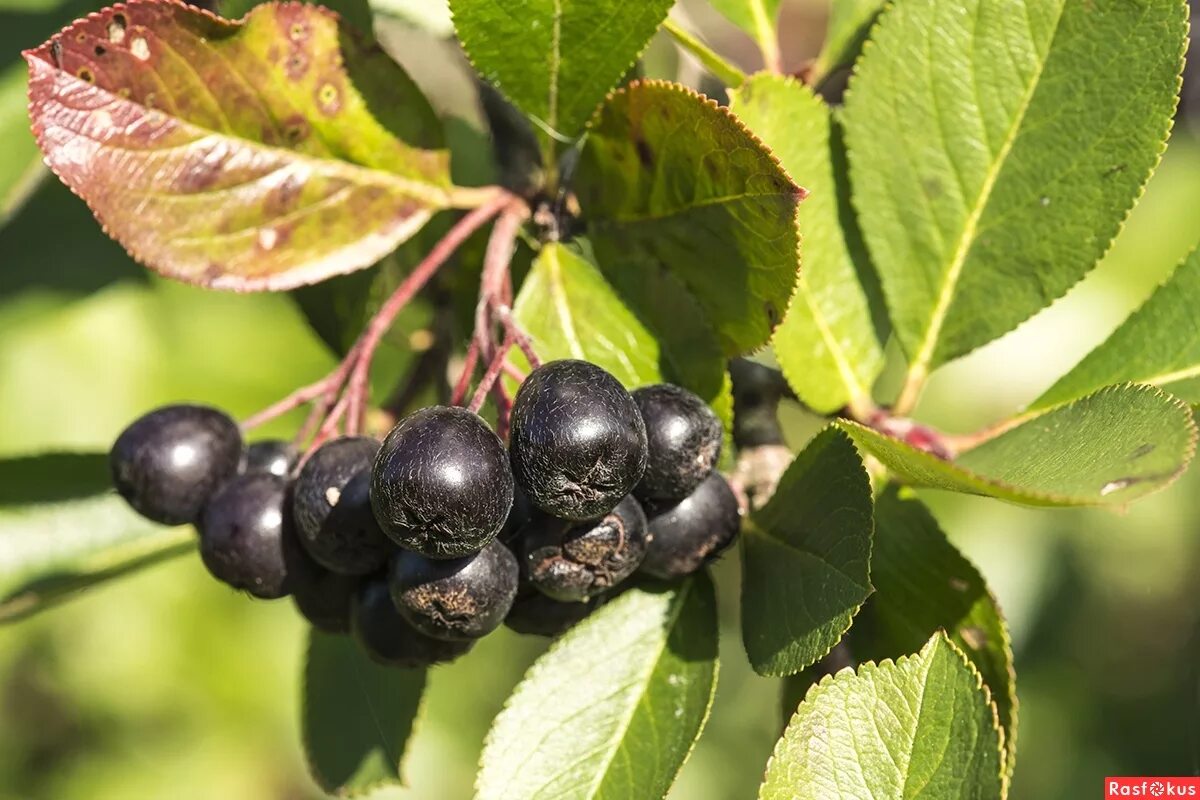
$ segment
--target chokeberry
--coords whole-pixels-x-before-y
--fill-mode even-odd
[[[453,660],[469,650],[474,641],[449,641],[426,636],[415,629],[399,614],[393,603],[386,580],[366,580],[357,594],[351,610],[351,628],[358,643],[374,661],[387,665],[408,668],[418,668]]]
[[[581,601],[612,588],[634,572],[643,559],[647,544],[647,522],[642,508],[632,496],[628,496],[601,519],[580,523],[539,515],[528,524],[522,534],[528,580],[534,588],[555,599],[565,601]]]
[[[688,390],[669,384],[659,384],[638,389],[631,394],[645,421],[648,440],[648,455],[645,473],[633,493],[641,500],[676,500],[686,497],[711,473],[719,458],[723,439],[723,429],[719,419],[702,399]]]
[[[479,416],[464,408],[439,406],[422,409],[402,420],[387,436],[374,463],[370,492],[374,513],[385,533],[403,547],[431,558],[455,558],[478,552],[497,536],[507,518],[513,502],[513,477],[502,442]]]
[[[243,472],[266,472],[282,477],[287,477],[295,463],[296,457],[295,448],[288,442],[281,440],[265,440],[250,444],[246,449],[243,466]]]
[[[237,472],[242,458],[243,443],[237,424],[225,414],[213,408],[191,405],[174,405],[157,409],[136,420],[117,437],[110,454],[110,467],[115,489],[141,515],[157,522],[174,525],[196,521],[206,503],[223,483]]]
[[[350,613],[353,599],[361,582],[359,577],[338,574],[325,569],[306,557],[301,557],[296,567],[289,572],[291,596],[298,611],[313,627],[326,633],[341,634],[350,632]]]
[[[370,470],[380,446],[377,440],[367,437],[341,437],[319,447],[302,467],[292,489],[293,507],[298,537],[303,547],[317,563],[334,572],[351,575],[368,574],[382,568],[395,548],[378,525],[370,504]]]
[[[287,483],[283,478],[267,473],[251,473],[234,478],[223,486],[206,506],[200,521],[200,552],[204,563],[213,576],[230,585],[263,599],[275,599],[287,595],[290,590],[290,574],[301,555],[295,540],[287,507]]]
[[[497,537],[503,543],[510,544],[517,540],[521,530],[535,512],[525,492],[518,486],[514,486],[513,504],[502,528]]]
[[[402,551],[393,559],[389,582],[393,600],[400,614],[421,633],[441,639],[477,639],[498,628],[511,608],[517,592],[519,570],[516,559],[504,544],[494,540],[479,553],[457,559],[433,560],[411,551]]]
[[[535,506],[554,517],[579,521],[591,519],[611,511],[638,483],[646,466],[647,436],[642,417],[631,396],[611,374],[591,363],[574,360],[551,361],[531,373],[518,391],[511,414],[510,452],[514,475]]]
[[[603,595],[598,595],[581,602],[567,602],[556,600],[533,589],[517,596],[505,620],[505,625],[517,633],[547,637],[557,637],[593,612],[603,602]]]
[[[719,472],[713,472],[686,498],[678,502],[647,506],[650,541],[640,568],[643,573],[666,580],[679,578],[697,571],[720,554],[734,541],[741,523],[741,514],[737,499],[725,478]]]

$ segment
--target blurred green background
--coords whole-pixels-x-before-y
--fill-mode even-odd
[[[0,800],[95,800],[144,798],[279,800],[321,796],[306,775],[297,725],[304,629],[289,603],[252,602],[209,580],[190,554],[103,587],[24,622],[0,628]],[[334,360],[286,297],[208,293],[151,278],[102,235],[83,205],[54,180],[41,182],[24,115],[22,47],[33,46],[89,5],[51,0],[0,3],[0,183],[6,192],[0,214],[0,457],[56,450],[104,451],[125,423],[153,405],[196,399],[245,415],[326,372]],[[1099,511],[1040,512],[934,492],[925,495],[950,535],[982,567],[1007,612],[1014,639],[1021,711],[1014,798],[1098,798],[1103,775],[1191,774],[1200,767],[1200,470],[1121,516]],[[923,419],[952,431],[966,431],[1019,409],[1114,328],[1163,278],[1200,236],[1200,141],[1182,120],[1162,166],[1110,256],[1065,299],[1010,335],[936,374],[919,411]],[[483,736],[510,689],[545,644],[503,629],[455,665],[437,669],[407,764],[414,798],[467,798]],[[738,564],[734,554],[716,568],[723,609],[723,660],[715,712],[672,797],[721,800],[752,798],[780,725],[779,682],[751,674],[737,631]],[[784,8],[785,56],[798,69],[820,44],[825,8],[820,2],[792,2]],[[757,58],[747,40],[696,2],[683,8],[714,44],[749,69]],[[700,82],[697,67],[660,41],[647,56],[651,71]],[[814,426],[799,408],[784,409],[785,422],[797,446]],[[412,2],[389,0],[391,12],[412,11]],[[408,42],[414,35],[393,29],[390,36]]]

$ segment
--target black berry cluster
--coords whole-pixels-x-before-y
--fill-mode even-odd
[[[461,407],[427,407],[401,420],[382,442],[363,436],[338,437],[319,446],[301,463],[289,444],[271,441],[245,445],[238,424],[217,409],[188,405],[161,407],[133,423],[118,438],[110,454],[114,485],[136,511],[162,524],[196,524],[203,562],[215,577],[260,599],[292,597],[299,612],[316,628],[331,633],[352,633],[373,659],[402,667],[417,667],[453,659],[505,622],[517,632],[554,636],[584,617],[637,571],[668,581],[698,570],[734,540],[740,521],[738,505],[726,481],[715,470],[724,433],[718,419],[698,397],[673,385],[657,385],[628,393],[613,376],[587,361],[557,361],[538,368],[524,381],[513,402],[509,448],[478,415]]]

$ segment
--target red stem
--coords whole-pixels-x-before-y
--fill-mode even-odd
[[[492,389],[503,370],[508,354],[514,343],[514,337],[510,334],[505,339],[489,365],[475,392],[468,407],[470,411],[478,413],[488,394]]]
[[[513,338],[515,343],[525,356],[532,369],[537,369],[542,363],[535,351],[529,337],[519,326],[512,314],[511,308],[503,304],[495,305],[495,314],[505,329],[507,334]]]
[[[479,346],[478,341],[473,339],[468,348],[460,376],[453,389],[450,400],[450,404],[456,406],[461,405],[464,401],[469,388],[470,380],[474,373],[479,356]]]

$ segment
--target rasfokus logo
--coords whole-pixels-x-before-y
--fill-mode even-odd
[[[1118,798],[1200,798],[1200,777],[1155,777],[1140,776],[1136,777],[1105,777],[1105,800],[1111,800]]]

